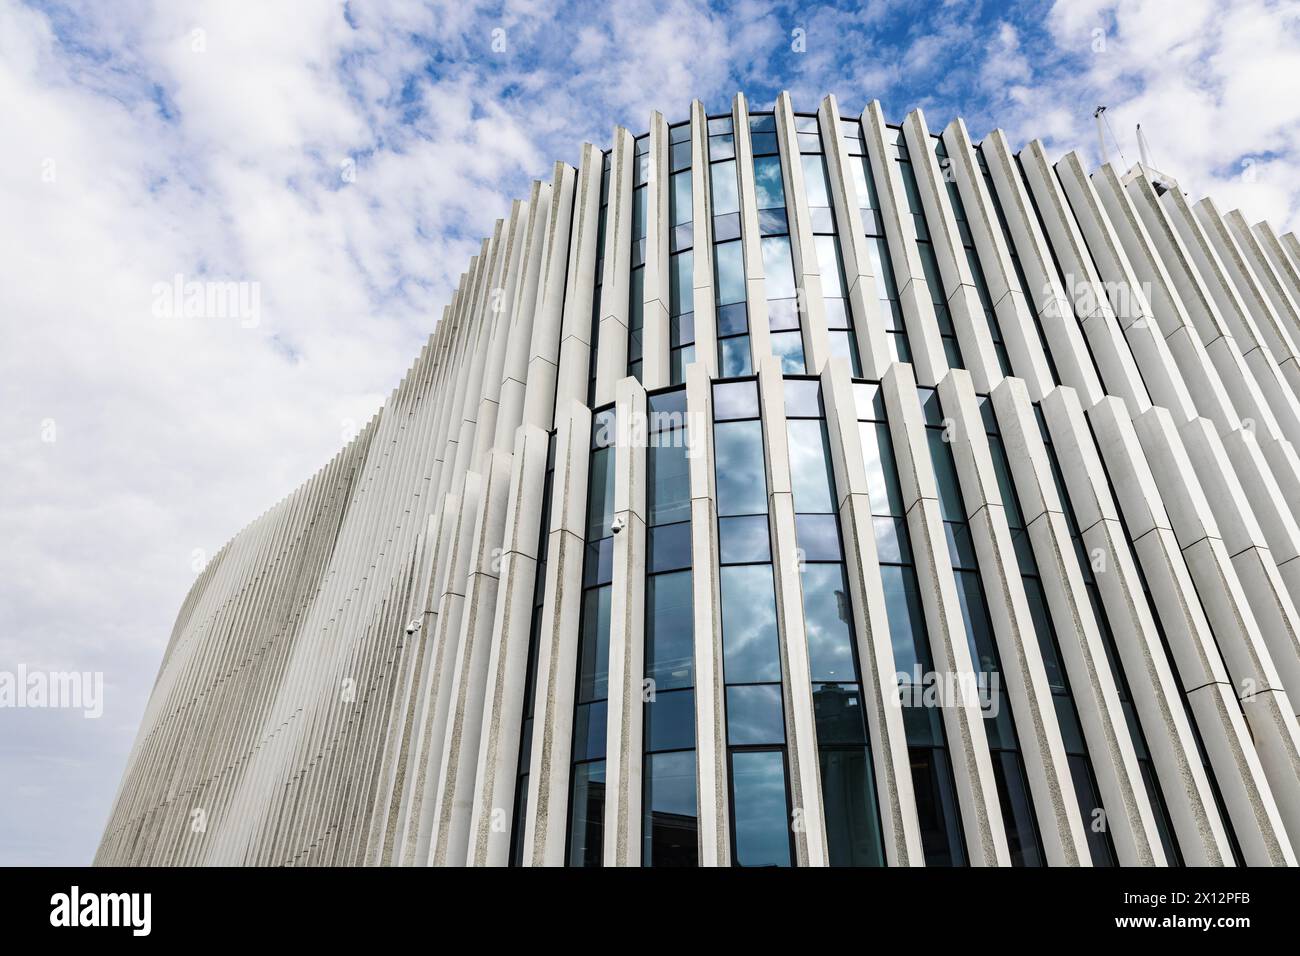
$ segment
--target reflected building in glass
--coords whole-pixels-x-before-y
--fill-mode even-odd
[[[654,113],[646,130],[616,129],[607,149],[584,145],[576,168],[559,162],[485,239],[419,356],[378,414],[317,474],[234,537],[202,571],[182,606],[96,859],[99,864],[598,866],[1054,866],[1295,865],[1300,835],[1300,541],[1300,241],[1186,194],[1156,169],[1091,168],[1073,152],[1053,162],[1036,141],[1015,152],[1000,131],[975,142],[959,119],[933,134],[919,110],[891,125],[875,102],[853,115],[828,96],[814,112],[797,112],[785,93],[765,110],[740,97],[713,115],[696,101],[679,123]]]

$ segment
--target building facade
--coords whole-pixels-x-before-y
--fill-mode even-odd
[[[919,110],[890,126],[876,103],[850,117],[829,97],[805,115],[784,94],[765,112],[736,97],[730,113],[670,124],[657,112],[643,137],[617,128],[609,151],[584,145],[578,169],[559,163],[484,241],[424,349],[380,412],[327,466],[235,537],[203,570],[182,606],[95,862],[103,864],[390,865],[1295,865],[1300,833],[1300,525],[1300,243],[1204,199],[1195,204],[1154,169],[1088,169],[1076,153],[1052,163],[1037,141],[1014,153],[1000,131],[975,144],[959,119],[934,136]]]

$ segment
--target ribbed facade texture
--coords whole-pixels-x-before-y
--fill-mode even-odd
[[[182,606],[96,859],[99,864],[398,865],[1295,865],[1300,840],[1300,529],[1300,242],[1203,199],[1193,204],[1170,179],[1148,168],[1088,170],[1076,153],[1052,163],[1036,141],[1015,154],[999,131],[974,144],[960,119],[933,136],[919,110],[892,127],[876,103],[850,118],[828,97],[815,115],[795,112],[784,93],[767,113],[736,97],[730,113],[670,124],[656,112],[644,137],[619,128],[608,151],[584,145],[578,169],[559,163],[484,241],[422,352],[380,412],[325,468],[240,533],[205,567]]]

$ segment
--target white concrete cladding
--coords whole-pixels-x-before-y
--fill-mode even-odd
[[[891,125],[876,102],[851,116],[831,97],[804,113],[783,92],[769,108],[738,96],[720,112],[653,113],[642,137],[617,127],[608,150],[584,144],[577,168],[559,162],[483,241],[425,346],[381,410],[311,479],[240,532],[204,567],[182,605],[95,861],[104,865],[1296,865],[1300,828],[1300,239],[1183,193],[1167,175],[1050,157],[1038,141],[1015,153],[999,130],[977,143],[959,119],[935,136],[919,110]]]

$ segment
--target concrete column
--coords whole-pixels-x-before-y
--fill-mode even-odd
[[[1223,431],[1238,427],[1241,421],[1222,380],[1184,306],[1180,296],[1127,192],[1113,167],[1107,163],[1089,177],[1095,196],[1099,199],[1110,228],[1104,231],[1122,244],[1125,262],[1121,262],[1116,249],[1098,259],[1104,273],[1108,265],[1117,272],[1107,276],[1111,281],[1131,282],[1142,294],[1134,305],[1149,307],[1136,321],[1148,321],[1165,342],[1177,368],[1175,374],[1186,386],[1179,391],[1194,405],[1189,416],[1200,414],[1212,419]],[[1069,169],[1082,168],[1076,154],[1070,154]],[[1102,211],[1097,209],[1094,229],[1101,230]],[[1063,160],[1057,170],[1068,165]],[[1125,264],[1132,271],[1125,275]]]
[[[817,112],[839,240],[847,292],[863,373],[869,379],[878,380],[893,359],[885,331],[876,289],[876,280],[861,214],[860,198],[849,164],[860,160],[848,155],[844,143],[844,127],[834,95],[824,98]]]
[[[822,279],[812,229],[801,155],[796,133],[794,109],[787,91],[778,95],[775,105],[775,117],[786,196],[786,205],[791,214],[789,220],[789,235],[797,290],[802,290],[799,305],[806,369],[809,374],[819,374],[830,354]]]
[[[726,736],[718,542],[712,430],[712,395],[708,369],[699,361],[687,367],[686,375],[692,527],[692,583],[696,720],[697,786],[700,862],[702,866],[730,866],[730,834]]]
[[[917,109],[908,114],[902,126],[926,217],[930,238],[943,286],[942,292],[952,317],[965,367],[970,374],[977,391],[985,393],[1003,377],[993,341],[947,194],[947,177],[953,175],[946,169],[941,170],[934,152],[934,145],[922,111]]]
[[[712,239],[712,202],[709,171],[707,118],[702,102],[695,99],[690,110],[692,157],[691,169],[693,212],[693,302],[696,343],[695,357],[709,372],[710,377],[718,373],[718,351]]]
[[[733,100],[733,118],[736,166],[740,205],[741,235],[746,281],[746,293],[750,346],[754,370],[758,369],[765,357],[771,355],[769,318],[765,285],[765,271],[761,250],[761,239],[757,213],[757,203],[747,101],[743,94],[738,93]]]
[[[1151,405],[1151,401],[1131,351],[1108,301],[1068,202],[1040,142],[1034,140],[1024,148],[1019,156],[1025,180],[1042,217],[1046,233],[1064,276],[1064,292],[1084,333],[1107,394],[1121,397],[1135,415]]]
[[[1144,229],[1144,234],[1136,234],[1127,240],[1135,246],[1131,258],[1142,270],[1139,237],[1157,256],[1161,269],[1157,271],[1153,262],[1146,267],[1151,274],[1143,277],[1157,285],[1154,304],[1162,323],[1177,318],[1179,305],[1196,331],[1231,400],[1237,415],[1254,417],[1275,435],[1280,419],[1276,419],[1258,379],[1258,373],[1253,374],[1242,354],[1255,349],[1250,339],[1238,339],[1222,314],[1186,244],[1175,228],[1151,180],[1135,170],[1122,178],[1123,188]],[[1159,286],[1168,286],[1168,291],[1162,295]],[[1101,191],[1104,198],[1113,185]],[[1265,357],[1256,351],[1257,360]],[[1299,407],[1296,422],[1300,427]]]
[[[1243,351],[1249,362],[1253,348],[1261,347],[1287,385],[1287,402],[1294,401],[1300,388],[1300,369],[1294,348],[1289,347],[1272,306],[1247,273],[1248,268],[1235,242],[1213,206],[1198,204],[1194,209],[1179,189],[1170,189],[1159,200],[1179,234],[1191,252],[1201,275],[1235,336],[1243,341]],[[1261,387],[1267,387],[1267,379],[1261,381]]]
[[[1027,390],[1019,378],[1005,378],[991,395],[1024,524],[1039,571],[1053,625],[1106,813],[1106,822],[1121,865],[1163,865],[1167,863],[1102,637],[1095,619],[1055,481]]]
[[[577,178],[568,253],[568,268],[562,304],[562,315],[554,405],[557,424],[561,408],[574,399],[586,403],[592,345],[590,341],[595,289],[595,271],[598,237],[603,156],[600,150],[589,144],[584,144]],[[553,308],[548,300],[546,318],[553,318]],[[528,423],[541,424],[535,417],[525,416]],[[606,249],[607,260],[613,252]]]
[[[916,244],[916,233],[895,157],[893,142],[895,131],[888,128],[879,101],[872,100],[864,111],[861,119],[865,143],[872,169],[886,238],[889,247],[912,355],[915,379],[921,385],[934,386],[946,372],[948,367],[931,298]]]
[[[668,126],[662,114],[657,111],[652,114],[649,131],[649,167],[646,185],[647,196],[642,347],[642,381],[647,389],[663,388],[670,384],[670,325],[669,320],[671,256],[669,247],[671,175],[669,161],[669,135]]]
[[[615,391],[618,438],[615,463],[614,520],[623,522],[623,530],[614,536],[609,645],[609,686],[607,729],[604,834],[604,862],[606,866],[639,866],[641,861],[641,848],[645,632],[645,584],[647,559],[646,482],[648,423],[645,389],[632,377],[621,379]]]
[[[1300,606],[1300,525],[1288,502],[1298,500],[1279,485],[1253,430],[1242,428],[1224,435],[1221,439],[1225,453],[1234,467],[1250,508],[1266,541],[1293,602]],[[1300,696],[1299,689],[1292,696]]]
[[[994,202],[976,158],[975,151],[963,120],[956,118],[946,127],[942,136],[950,161],[948,172],[956,183],[966,214],[967,222],[984,275],[988,293],[1014,373],[1026,383],[1031,399],[1039,400],[1055,385],[1025,290],[1021,288]]]
[[[1084,241],[1083,254],[1089,254],[1099,282],[1092,286],[1102,295],[1098,304],[1108,309],[1120,328],[1152,402],[1167,408],[1179,423],[1196,416],[1196,405],[1165,340],[1143,286],[1134,272],[1117,235],[1077,153],[1069,153],[1057,163],[1055,170]]]
[[[628,374],[628,324],[631,260],[631,231],[635,145],[632,133],[620,126],[614,132],[604,232],[604,270],[600,293],[600,317],[594,406],[601,406],[613,401],[616,383]]]
[[[1087,413],[1139,562],[1144,572],[1175,664],[1245,859],[1250,865],[1294,865],[1295,856],[1272,791],[1208,621],[1137,434],[1120,400],[1108,397]]]
[[[543,617],[539,631],[531,766],[523,857],[529,866],[564,866],[572,747],[572,733],[581,604],[592,415],[582,401],[571,399],[557,407],[554,470]]]
[[[852,608],[864,701],[887,864],[893,866],[921,866],[925,865],[897,677],[878,559],[866,471],[849,363],[844,358],[831,358],[820,376],[837,497],[837,507],[845,554],[845,568]]]
[[[1278,322],[1276,333],[1279,340],[1289,346],[1291,355],[1296,355],[1297,339],[1300,335],[1300,309],[1288,286],[1274,269],[1269,257],[1240,210],[1234,210],[1221,217],[1241,257],[1239,268],[1244,276],[1250,276],[1272,306]],[[1203,208],[1207,216],[1214,210],[1213,201],[1207,197],[1197,204],[1198,209]],[[1279,344],[1277,351],[1283,351]]]
[[[555,191],[552,185],[534,182],[530,200],[531,214],[523,241],[523,261],[513,302],[505,359],[502,367],[499,405],[493,447],[507,452],[513,447],[515,432],[524,419],[532,337],[537,324],[536,317],[541,311],[544,294],[543,272],[547,248],[546,242],[556,210],[553,206]],[[551,341],[558,344],[558,325]]]
[[[895,363],[881,381],[890,430],[934,664],[939,674],[952,676],[959,687],[973,685],[975,674],[948,552],[925,428],[909,364]],[[981,709],[973,696],[943,708],[943,718],[970,863],[976,866],[1010,866],[1010,857]]]
[[[1282,247],[1291,263],[1298,269],[1300,269],[1300,241],[1293,232],[1289,232],[1280,237]]]
[[[1145,595],[1141,576],[1129,549],[1109,483],[1075,392],[1062,386],[1048,395],[1042,403],[1044,418],[1051,433],[1061,473],[1084,547],[1090,556],[1098,593],[1116,639],[1115,645],[1151,755],[1181,853],[1189,865],[1232,865],[1231,847],[1206,775],[1175,677]]]
[[[520,746],[537,562],[549,437],[545,431],[525,424],[517,432],[512,460],[496,608],[492,626],[483,711],[466,864],[474,866],[504,866],[508,863]]]
[[[1068,299],[1041,224],[1021,173],[1019,163],[1000,130],[995,130],[980,144],[1028,286],[1023,290],[1030,309],[1037,316],[1062,383],[1076,390],[1085,404],[1090,405],[1104,396],[1100,378]]]
[[[434,634],[430,678],[422,724],[421,758],[424,780],[411,811],[412,832],[415,838],[413,846],[407,842],[412,854],[404,859],[407,865],[421,865],[428,859],[430,842],[433,833],[437,782],[442,759],[452,694],[452,683],[462,617],[466,601],[466,586],[473,549],[475,518],[482,494],[482,480],[477,473],[466,473],[464,490],[456,507],[446,564],[446,575],[439,600],[440,609]]]
[[[1262,221],[1249,228],[1255,242],[1255,248],[1273,271],[1293,302],[1300,301],[1300,261],[1291,258],[1287,253],[1286,245],[1268,222]],[[1242,229],[1245,221],[1240,211],[1233,211],[1229,220],[1235,230]],[[1300,334],[1300,328],[1295,328],[1292,335]],[[1295,236],[1291,235],[1290,239],[1294,241]]]
[[[787,438],[783,380],[779,360],[769,355],[759,368],[759,389],[768,471],[770,514],[773,542],[772,564],[783,679],[787,746],[797,865],[802,866],[827,867],[829,860],[820,782],[820,773],[804,617]]]
[[[1183,425],[1178,431],[1207,503],[1212,504],[1213,520],[1260,629],[1265,644],[1286,694],[1294,701],[1300,693],[1300,617],[1245,490],[1213,425],[1205,419],[1196,419]],[[1249,440],[1237,443],[1249,463]],[[1288,519],[1279,513],[1279,528],[1286,529]],[[1280,495],[1268,507],[1274,508],[1282,500]]]
[[[1272,785],[1279,812],[1289,831],[1300,831],[1300,727],[1263,636],[1265,629],[1251,607],[1192,464],[1166,411],[1155,407],[1133,424],[1153,469],[1178,542],[1252,733],[1264,772]],[[1294,654],[1294,606],[1274,609],[1266,623],[1276,645]],[[1253,582],[1261,589],[1276,584],[1253,574]],[[1212,466],[1209,449],[1198,457],[1207,469]],[[1231,494],[1225,480],[1216,490]],[[1249,555],[1244,555],[1246,567],[1251,567]],[[1204,442],[1205,432],[1195,433]],[[1263,571],[1257,564],[1252,571]]]
[[[462,865],[466,862],[486,684],[496,611],[511,469],[511,456],[497,451],[488,459],[473,533],[465,611],[462,618],[448,701],[447,727],[434,797],[434,818],[429,857],[429,865]]]
[[[1050,690],[1033,621],[1028,606],[975,394],[966,370],[954,369],[940,382],[939,393],[946,418],[952,422],[952,449],[973,546],[977,556],[985,597],[999,652],[1002,679],[1012,708],[1045,854],[1051,865],[1092,865]]]

